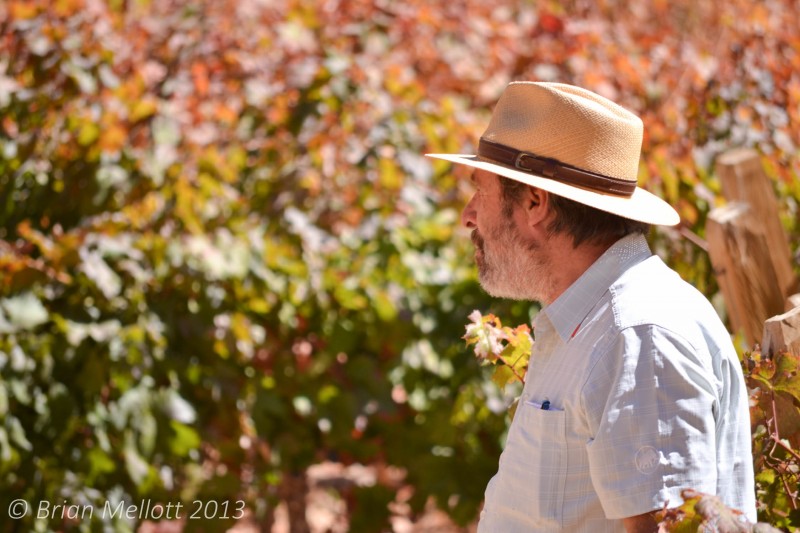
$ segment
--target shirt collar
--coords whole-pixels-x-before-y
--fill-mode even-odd
[[[583,320],[600,298],[617,279],[628,269],[651,256],[651,252],[644,236],[640,234],[633,234],[622,238],[615,243],[605,252],[563,293],[551,304],[543,308],[534,320],[534,330],[538,327],[548,329],[545,319],[547,319],[565,343],[574,335]]]

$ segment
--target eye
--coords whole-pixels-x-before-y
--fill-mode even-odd
[[[475,176],[475,174],[471,174],[470,179],[471,183],[474,188],[476,193],[480,193],[481,188],[480,187],[479,183]]]

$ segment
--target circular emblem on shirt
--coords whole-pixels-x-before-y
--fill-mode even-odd
[[[658,452],[653,446],[642,446],[637,452],[635,456],[635,463],[637,470],[644,474],[650,474],[655,471],[658,466],[660,457]]]

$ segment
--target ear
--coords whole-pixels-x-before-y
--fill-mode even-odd
[[[527,222],[529,229],[544,229],[549,221],[550,215],[550,200],[551,196],[549,192],[529,185],[525,190],[525,194],[523,206],[525,210]]]

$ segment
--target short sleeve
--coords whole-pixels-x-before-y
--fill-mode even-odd
[[[582,400],[592,437],[586,444],[592,483],[608,519],[618,519],[638,515],[667,506],[672,507],[682,504],[681,489],[690,488],[715,494],[717,481],[715,434],[715,421],[718,404],[717,389],[708,353],[698,353],[683,337],[654,325],[641,325],[623,329],[592,369],[582,391]]]

